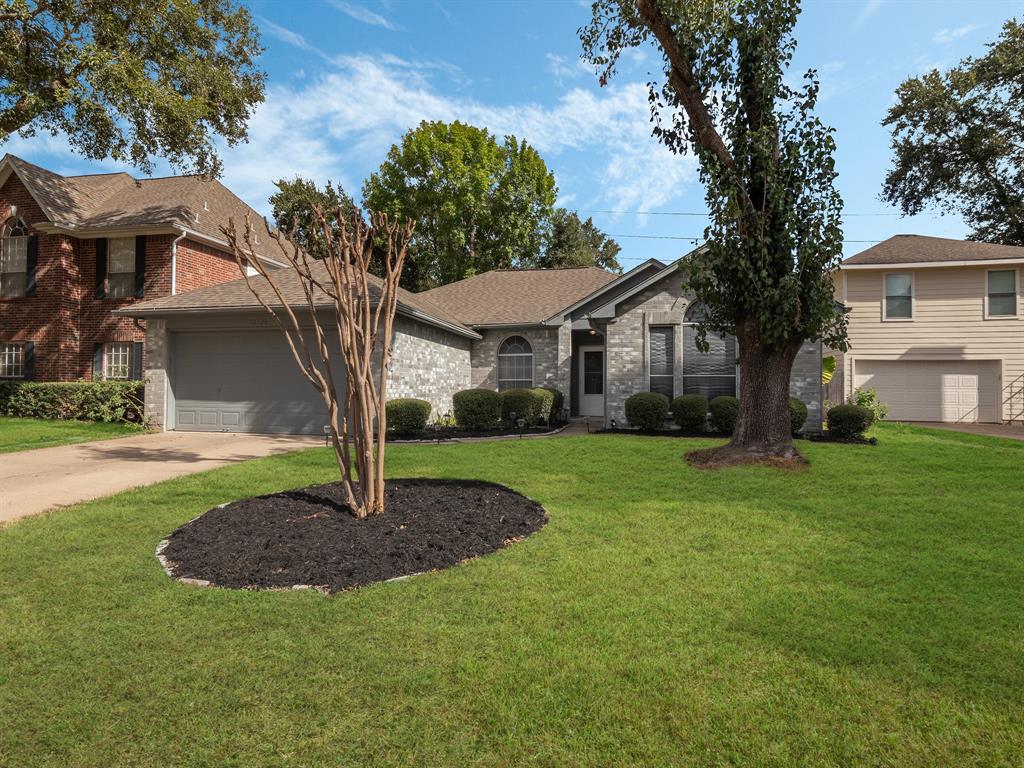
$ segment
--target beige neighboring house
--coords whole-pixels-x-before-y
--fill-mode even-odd
[[[890,420],[946,422],[1024,422],[1024,305],[1020,296],[1024,248],[913,235],[897,235],[844,261],[836,275],[836,296],[848,312],[850,349],[840,362],[842,395],[848,398],[856,387],[874,388],[890,409]]]

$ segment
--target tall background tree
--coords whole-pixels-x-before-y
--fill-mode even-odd
[[[545,249],[532,266],[543,268],[593,266],[619,273],[623,269],[616,258],[622,247],[593,224],[592,217],[582,221],[577,213],[563,208],[558,208],[553,212],[549,222],[549,229]]]
[[[930,206],[961,215],[971,228],[971,239],[1024,246],[1024,26],[1011,19],[983,57],[967,58],[943,74],[936,70],[903,82],[896,91],[897,100],[882,123],[892,129],[893,166],[885,180],[883,198],[911,216]]]
[[[292,239],[303,247],[315,259],[324,259],[328,252],[326,238],[314,211],[317,206],[324,212],[343,210],[347,219],[356,207],[354,202],[341,185],[328,180],[322,190],[312,180],[296,176],[293,180],[280,179],[275,182],[278,191],[269,198],[272,209],[276,227],[283,232],[289,232]],[[325,220],[335,238],[339,236],[340,224],[337,219],[329,216]]]
[[[790,85],[786,76],[796,44],[793,33],[800,6],[795,0],[595,0],[591,24],[579,30],[585,58],[599,69],[602,86],[608,82],[623,51],[653,42],[661,52],[664,80],[650,84],[650,97],[655,135],[676,153],[694,152],[699,165],[711,222],[705,233],[708,245],[689,260],[684,278],[706,310],[700,333],[711,330],[735,335],[739,343],[740,408],[732,441],[709,459],[721,463],[799,458],[792,443],[788,413],[789,383],[794,358],[804,341],[821,339],[832,347],[845,348],[845,321],[835,309],[829,275],[841,259],[841,199],[835,187],[833,132],[814,115],[819,86],[814,70],[806,73],[800,86]]]
[[[403,277],[403,287],[421,291],[491,269],[520,266],[539,259],[543,247],[546,223],[551,214],[557,192],[553,175],[535,149],[510,135],[500,144],[487,130],[460,123],[424,122],[403,136],[401,143],[392,147],[380,169],[367,179],[362,190],[365,207],[415,222],[416,226],[409,252],[410,269]]]
[[[163,156],[179,169],[216,174],[221,170],[214,143],[218,136],[231,146],[247,138],[247,121],[255,105],[263,100],[265,74],[254,63],[261,50],[257,30],[247,9],[231,0],[59,0],[7,0],[0,7],[0,143],[16,133],[27,137],[39,132],[64,133],[73,149],[91,159],[113,158],[151,171],[153,156]]]

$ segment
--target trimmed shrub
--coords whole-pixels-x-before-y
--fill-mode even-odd
[[[796,398],[791,397],[789,401],[789,410],[792,434],[796,435],[802,429],[808,418],[808,411],[807,407],[803,402]]]
[[[552,387],[539,387],[539,388],[551,393],[553,397],[553,403],[551,409],[551,418],[560,418],[564,409],[564,394],[559,390]]]
[[[739,401],[736,397],[722,395],[712,399],[709,404],[711,426],[717,431],[725,435],[732,435],[738,415]]]
[[[515,419],[525,419],[527,427],[534,425],[542,421],[542,408],[545,400],[539,389],[529,389],[524,388],[506,390],[501,393],[501,415],[503,420],[512,421],[511,413],[516,413]],[[551,393],[543,393],[549,396]]]
[[[624,406],[625,414],[628,423],[633,427],[644,430],[657,430],[663,428],[669,409],[669,400],[664,394],[652,392],[641,392],[633,395],[626,399]]]
[[[675,423],[684,430],[692,432],[703,431],[706,424],[709,404],[706,396],[696,394],[678,396],[672,400],[670,408]]]
[[[397,435],[409,435],[421,433],[426,427],[432,408],[430,403],[424,400],[409,398],[397,398],[386,403],[386,416],[388,429],[393,431]]]
[[[554,413],[555,395],[557,391],[550,388],[542,387],[536,387],[531,390],[535,395],[537,399],[536,404],[537,409],[536,418],[536,423],[541,424],[550,424]]]
[[[496,428],[502,416],[502,397],[496,391],[481,389],[469,389],[457,392],[453,396],[453,408],[456,424],[460,427],[479,430]]]
[[[870,409],[862,406],[849,404],[835,406],[828,411],[827,420],[829,434],[834,437],[842,439],[856,438],[862,435],[873,424],[874,416]]]
[[[866,408],[872,413],[872,422],[885,420],[888,415],[888,406],[878,399],[877,391],[873,388],[858,388],[854,390],[852,398],[852,404]]]
[[[36,382],[31,381],[5,382],[0,392],[0,412],[8,416],[19,417],[145,424],[144,405],[144,381],[118,381]]]

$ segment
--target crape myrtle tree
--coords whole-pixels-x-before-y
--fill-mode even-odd
[[[0,6],[0,143],[17,133],[25,137],[41,132],[64,134],[73,149],[91,159],[113,158],[151,171],[151,157],[164,156],[177,168],[216,175],[221,167],[213,143],[218,136],[230,146],[246,139],[248,119],[254,106],[263,100],[265,74],[254,65],[260,49],[258,32],[247,9],[232,0],[6,0]]]
[[[383,512],[387,371],[390,363],[399,284],[414,226],[381,213],[368,212],[366,220],[358,210],[340,208],[327,212],[316,203],[312,210],[313,236],[325,246],[323,257],[316,259],[299,244],[294,228],[287,234],[272,232],[280,258],[289,268],[268,269],[253,248],[253,229],[248,218],[240,229],[233,220],[223,230],[250,292],[273,319],[284,336],[298,368],[322,398],[328,414],[329,437],[338,463],[346,506],[360,519]],[[343,363],[344,381],[336,381],[331,363],[339,360]],[[369,272],[376,253],[384,273],[379,279]],[[245,267],[252,266],[259,275],[251,277]]]
[[[967,58],[943,74],[936,70],[904,81],[896,91],[896,102],[889,110],[883,124],[892,129],[893,166],[885,180],[883,199],[899,207],[905,215],[916,215],[929,206],[961,215],[971,228],[972,239],[1024,247],[1024,26],[1012,19],[1004,24],[1001,34],[981,58]]]
[[[815,71],[808,71],[798,85],[785,78],[796,46],[793,30],[800,9],[797,0],[596,0],[591,23],[579,31],[585,58],[599,70],[601,85],[608,83],[624,50],[653,43],[661,51],[664,79],[649,84],[653,133],[675,153],[696,155],[711,221],[705,232],[706,247],[693,254],[683,269],[686,282],[706,311],[699,332],[702,345],[706,331],[724,332],[737,337],[740,374],[740,409],[731,441],[713,457],[720,463],[799,458],[792,442],[788,409],[790,372],[796,355],[804,341],[821,340],[835,348],[846,349],[845,321],[834,305],[830,273],[841,259],[841,199],[835,187],[833,132],[813,114],[819,90]]]

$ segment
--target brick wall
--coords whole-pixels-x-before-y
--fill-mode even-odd
[[[564,387],[568,368],[559,352],[560,336],[558,328],[538,328],[531,327],[515,329],[479,329],[483,339],[472,342],[472,387],[497,390],[497,350],[502,341],[511,336],[522,336],[530,342],[533,350],[534,386]],[[564,389],[562,394],[569,394]]]
[[[470,339],[456,335],[435,327],[422,324],[403,317],[397,317],[391,363],[388,378],[387,399],[410,397],[430,401],[434,416],[452,412],[452,394],[471,386],[470,365]]]
[[[46,221],[46,216],[16,175],[12,173],[0,189],[0,225],[8,219],[13,205],[37,239],[37,289],[34,296],[0,300],[0,341],[33,341],[35,346],[35,378],[41,381],[91,379],[94,344],[115,341],[145,341],[145,322],[113,316],[112,311],[143,300],[171,294],[172,274],[171,257],[174,234],[149,234],[146,240],[145,294],[143,298],[110,299],[96,297],[96,240],[41,233],[34,225]],[[177,293],[238,278],[239,272],[232,255],[187,239],[178,243],[177,274]]]

